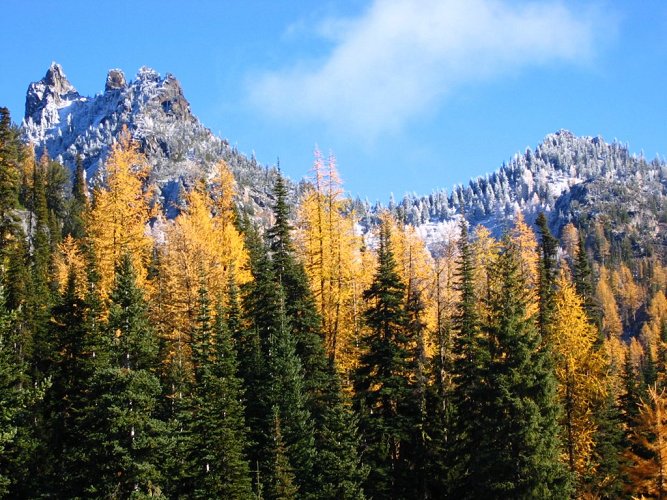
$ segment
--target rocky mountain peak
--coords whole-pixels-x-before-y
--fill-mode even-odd
[[[53,62],[42,79],[29,85],[26,97],[25,120],[32,118],[33,121],[45,121],[50,123],[57,118],[57,109],[80,97],[77,91],[67,78],[61,66],[55,62]]]
[[[76,93],[76,90],[67,78],[62,68],[62,66],[55,62],[52,62],[43,80],[57,95],[65,95],[69,93]]]
[[[179,81],[172,74],[167,74],[163,85],[163,89],[160,96],[160,102],[164,112],[178,118],[190,118],[190,107],[189,102],[185,99],[182,88]]]
[[[127,85],[126,79],[124,74],[122,70],[118,69],[110,69],[107,75],[105,87],[105,92],[109,92],[114,90],[118,90],[125,89]]]
[[[210,178],[216,163],[223,159],[236,175],[242,202],[258,213],[268,204],[267,193],[274,173],[240,154],[225,140],[214,135],[193,115],[180,83],[172,74],[163,77],[155,70],[145,66],[139,69],[134,80],[127,81],[122,69],[112,69],[108,71],[103,92],[91,97],[81,96],[67,79],[61,67],[54,62],[43,79],[29,85],[26,101],[26,112],[22,127],[24,140],[32,144],[38,157],[45,151],[52,157],[73,170],[79,158],[92,184],[104,177],[96,175],[104,165],[111,146],[124,128],[130,131],[151,164],[150,181],[157,186],[169,215],[175,212],[180,203],[180,193],[202,178]]]

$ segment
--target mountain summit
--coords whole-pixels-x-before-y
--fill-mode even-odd
[[[26,97],[25,116],[26,123],[30,122],[43,124],[47,126],[58,122],[59,118],[58,113],[58,109],[65,107],[72,101],[80,98],[80,96],[72,84],[68,80],[59,64],[53,62],[42,80],[30,84]]]
[[[127,127],[152,165],[151,180],[157,185],[168,211],[178,205],[180,189],[191,187],[198,178],[208,177],[214,164],[221,160],[225,160],[236,176],[239,187],[239,202],[248,208],[259,209],[268,203],[267,192],[275,173],[272,169],[266,169],[239,153],[223,139],[217,137],[194,116],[178,80],[171,73],[163,77],[151,68],[141,67],[133,80],[128,81],[120,69],[109,69],[103,92],[92,97],[81,96],[67,78],[61,66],[54,61],[42,79],[29,85],[26,98],[25,117],[22,124],[24,139],[33,144],[38,158],[45,150],[53,158],[73,169],[78,157],[82,161],[88,177],[95,182],[96,174],[106,159],[111,145],[123,128]]]

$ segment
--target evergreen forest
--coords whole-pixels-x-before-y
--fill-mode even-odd
[[[182,194],[177,217],[167,218],[149,176],[149,162],[126,132],[113,145],[100,179],[88,183],[81,161],[74,172],[23,144],[6,108],[0,108],[0,498],[440,499],[667,498],[667,269],[657,253],[636,256],[614,250],[599,223],[580,227],[570,222],[555,236],[543,213],[532,228],[518,211],[499,237],[461,217],[457,235],[432,254],[412,227],[387,210],[364,235],[338,176],[334,157],[315,156],[311,179],[296,202],[280,174],[273,185],[270,222],[260,221],[237,209],[234,175],[222,160],[213,177],[200,179]]]

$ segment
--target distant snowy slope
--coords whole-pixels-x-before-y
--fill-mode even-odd
[[[667,165],[659,158],[648,161],[641,155],[630,154],[626,145],[618,142],[607,143],[601,137],[578,137],[565,129],[546,136],[534,150],[529,148],[522,154],[517,154],[495,172],[470,180],[468,184],[455,186],[450,192],[441,188],[426,196],[407,194],[399,201],[391,200],[388,208],[402,220],[415,226],[431,249],[437,249],[439,243],[450,238],[462,213],[473,225],[484,224],[497,236],[510,224],[518,212],[522,212],[531,223],[541,210],[548,215],[552,231],[557,234],[566,223],[572,221],[581,227],[588,228],[598,222],[605,224],[612,239],[632,241],[637,253],[645,253],[649,246],[667,246]],[[366,227],[374,223],[375,213],[383,207],[356,200],[355,208]]]

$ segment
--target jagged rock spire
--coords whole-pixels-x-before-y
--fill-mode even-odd
[[[27,120],[32,117],[34,121],[52,118],[54,117],[44,115],[46,111],[53,107],[48,104],[52,104],[58,107],[65,101],[78,98],[79,94],[67,78],[61,66],[57,62],[52,62],[44,77],[39,82],[34,82],[29,85],[26,97],[25,118]]]
[[[126,88],[127,84],[125,76],[122,70],[118,69],[110,69],[107,75],[105,87],[105,92],[122,89]]]

